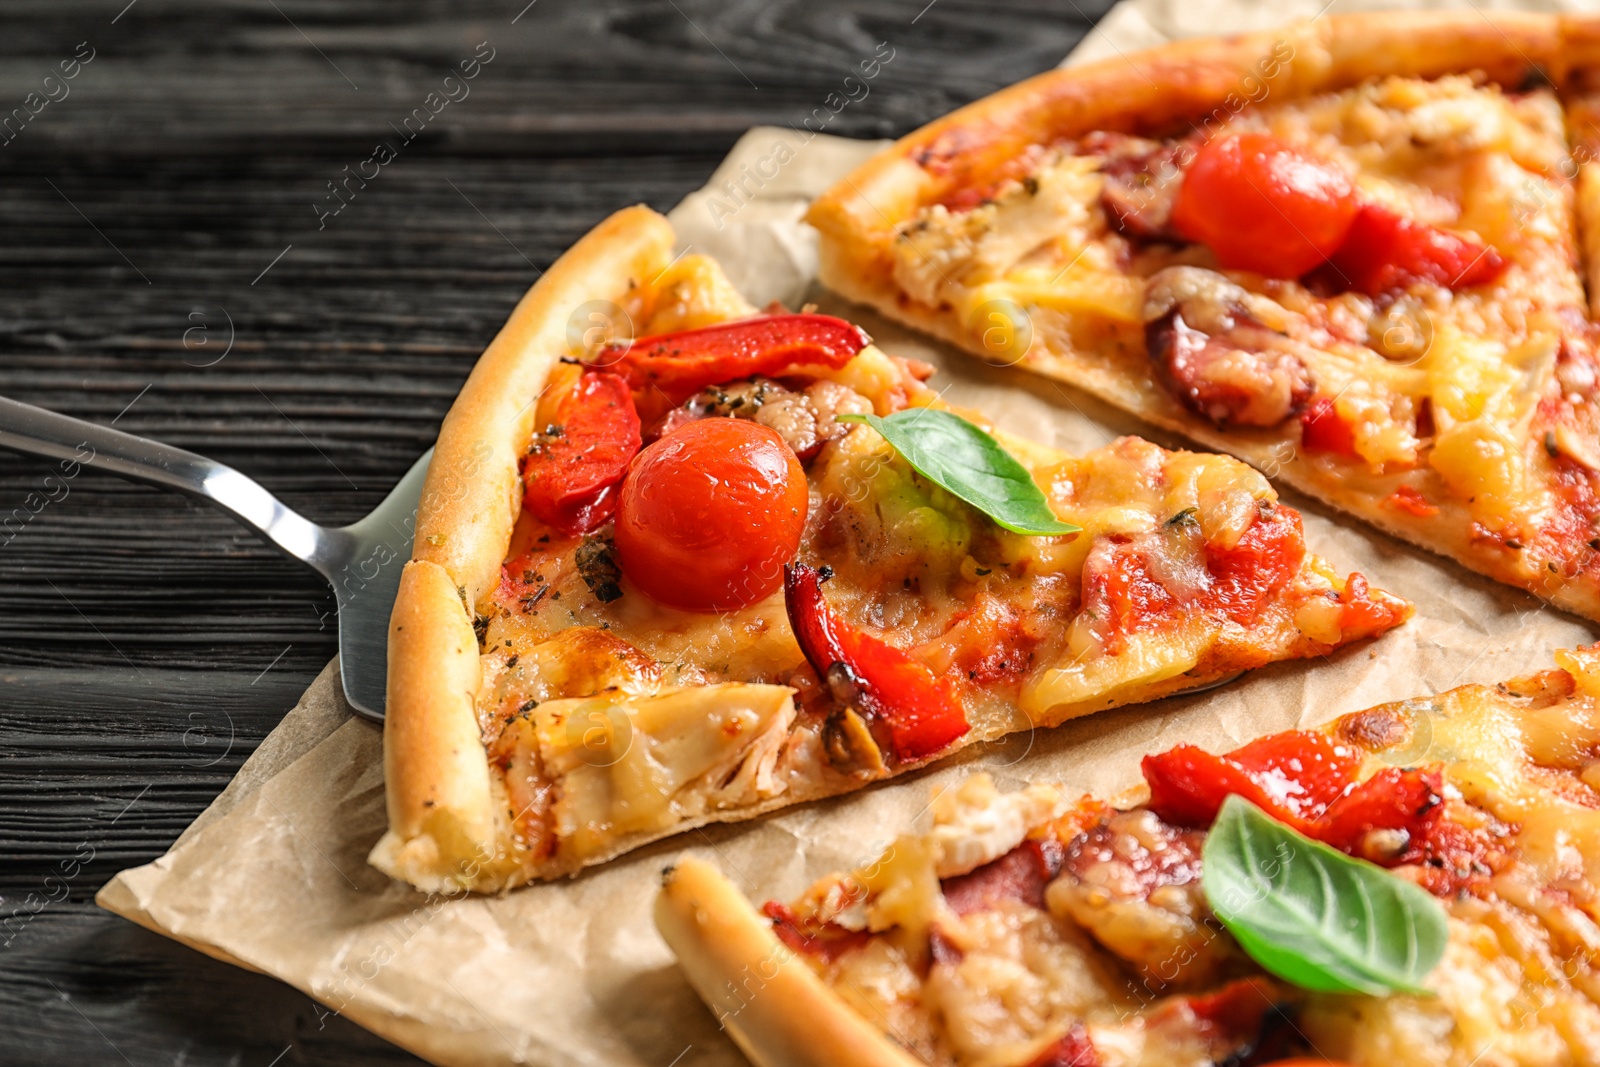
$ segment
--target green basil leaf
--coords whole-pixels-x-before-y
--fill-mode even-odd
[[[936,408],[909,408],[884,417],[873,415],[840,415],[838,421],[866,423],[879,432],[920,474],[990,517],[999,525],[1018,534],[1047,536],[1080,532],[1080,527],[1057,520],[1031,474],[990,435],[956,414]]]
[[[1446,914],[1436,899],[1415,884],[1295,832],[1238,795],[1229,795],[1204,845],[1202,883],[1211,908],[1245,951],[1268,972],[1308,990],[1383,995],[1395,992],[1428,994],[1422,983],[1443,955],[1448,937]]]

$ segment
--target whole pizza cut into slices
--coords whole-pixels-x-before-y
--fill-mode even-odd
[[[573,247],[529,292],[473,371],[440,431],[391,625],[385,759],[390,829],[371,853],[375,865],[422,888],[491,890],[571,873],[667,834],[858,788],[1006,733],[1214,683],[1270,661],[1318,655],[1397,625],[1410,608],[1354,575],[1344,580],[1304,545],[1300,518],[1251,467],[1227,457],[1164,450],[1134,437],[1077,457],[991,433],[980,412],[955,413],[923,382],[932,369],[879,351],[860,329],[836,317],[749,307],[709,258],[674,254],[671,226],[637,207],[613,216]]]
[[[1473,685],[1348,715],[1320,730],[1271,735],[1219,756],[1187,744],[1143,759],[1144,788],[1113,805],[1040,783],[1006,794],[978,774],[934,797],[930,830],[906,834],[861,869],[824,878],[789,905],[770,901],[759,912],[709,864],[687,858],[666,872],[656,921],[697,991],[757,1065],[796,1067],[1134,1067],[1340,1063],[1360,1067],[1562,1067],[1600,1060],[1600,655],[1596,647],[1555,653],[1558,668],[1493,686]]]
[[[836,290],[986,358],[1066,380],[1154,423],[1226,452],[1399,536],[1591,618],[1600,618],[1600,366],[1580,250],[1600,250],[1600,129],[1593,94],[1600,65],[1600,19],[1475,11],[1331,16],[1281,31],[1194,41],[1042,75],[973,104],[905,138],[816,201],[807,217],[822,232],[822,279]]]

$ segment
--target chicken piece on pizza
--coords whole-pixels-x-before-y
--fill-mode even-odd
[[[1600,616],[1600,335],[1587,312],[1578,236],[1600,248],[1600,174],[1587,150],[1574,155],[1557,86],[1578,91],[1600,72],[1600,19],[1473,11],[1336,15],[1274,33],[1185,42],[1107,62],[1047,73],[976,103],[905,138],[816,202],[808,217],[822,232],[823,278],[832,288],[993,361],[1060,378],[1163,427],[1223,450],[1389,532],[1594,619]],[[1571,111],[1577,148],[1600,143],[1592,105]]]
[[[824,878],[792,904],[768,903],[759,912],[710,864],[687,858],[666,872],[655,918],[691,983],[758,1067],[1141,1067],[1234,1064],[1341,1064],[1356,1067],[1562,1067],[1600,1059],[1600,646],[1556,653],[1557,668],[1495,686],[1474,685],[1349,715],[1318,731],[1274,734],[1219,757],[1187,744],[1143,760],[1144,787],[1113,805],[1040,784],[1006,795],[978,774],[934,798],[931,831],[903,836],[862,869]]]
[[[391,626],[385,755],[390,827],[371,855],[379,868],[426,889],[495,889],[571,873],[672,832],[845,792],[1009,732],[1214,683],[1273,660],[1316,656],[1397,625],[1410,607],[1352,575],[1344,580],[1305,546],[1300,519],[1249,466],[1227,457],[1165,450],[1133,437],[1076,457],[990,432],[980,413],[954,413],[922,382],[931,369],[879,351],[857,327],[831,316],[750,308],[709,258],[673,254],[673,231],[660,216],[639,207],[617,214],[580,242],[531,290],[473,372],[440,432]]]

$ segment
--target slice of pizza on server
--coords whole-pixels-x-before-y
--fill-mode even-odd
[[[1167,450],[1133,437],[1077,457],[992,432],[981,413],[950,410],[923,381],[932,369],[878,350],[858,328],[836,317],[751,308],[708,257],[674,254],[672,227],[656,213],[640,207],[617,213],[567,252],[529,292],[473,371],[444,424],[419,509],[415,557],[405,570],[391,626],[385,760],[390,824],[371,861],[423,889],[495,889],[568,874],[679,830],[850,791],[1008,732],[1199,687],[1277,660],[1315,656],[1398,625],[1411,609],[1354,574],[1344,579],[1305,545],[1300,518],[1253,469],[1229,457]],[[607,344],[583,331],[597,307],[618,327]]]

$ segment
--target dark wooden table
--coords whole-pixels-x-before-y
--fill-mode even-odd
[[[868,93],[831,119],[826,132],[865,137],[895,136],[992,89],[1056,64],[1104,11],[1108,0],[605,1],[597,0],[10,0],[0,12],[0,393],[173,443],[238,466],[315,520],[341,524],[365,514],[427,445],[474,360],[539,269],[609,211],[642,200],[663,211],[697,186],[749,125],[801,123],[881,41],[895,50]],[[317,578],[199,504],[90,472],[64,479],[54,464],[0,453],[0,1064],[366,1064],[416,1061],[274,980],[218,963],[97,909],[91,897],[118,869],[154,860],[215,796],[335,651],[332,596]],[[339,183],[474,54],[493,57],[364,188],[352,181],[338,216],[328,183]]]

